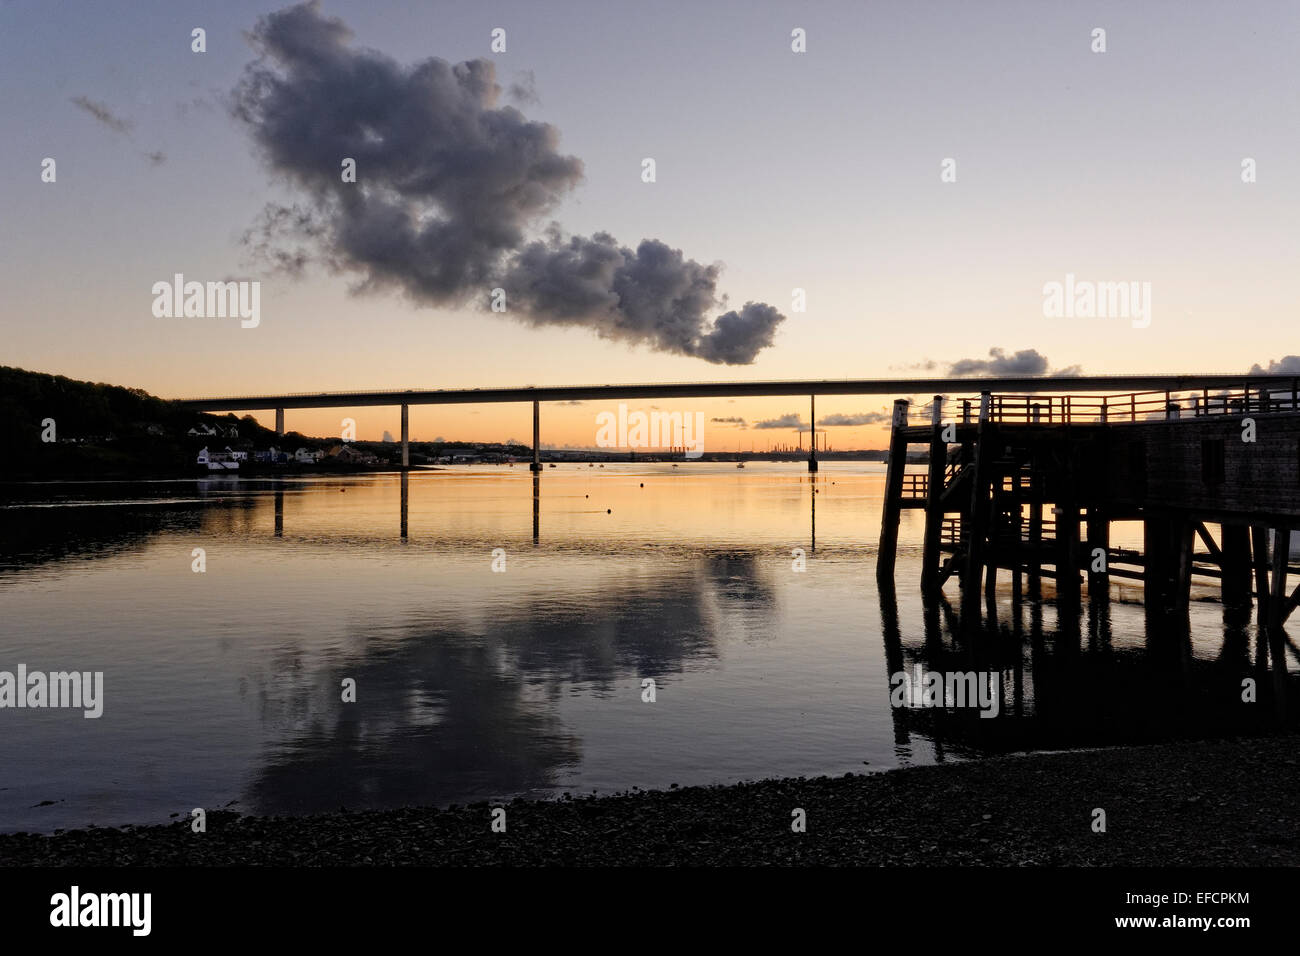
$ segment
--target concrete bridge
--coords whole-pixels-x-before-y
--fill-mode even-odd
[[[1184,394],[1233,389],[1255,394],[1296,393],[1300,377],[1266,375],[1171,373],[1146,375],[1033,377],[1029,376],[799,380],[502,387],[424,390],[392,390],[271,394],[183,399],[179,404],[201,412],[275,410],[277,434],[284,434],[284,410],[341,407],[397,406],[401,409],[402,468],[409,467],[409,405],[516,403],[533,402],[533,471],[540,470],[540,405],[544,402],[557,402],[643,399],[808,396],[815,425],[815,398],[819,395],[875,395],[904,396],[936,393],[1044,395],[1066,393],[1119,393],[1166,392],[1171,401]],[[809,451],[809,470],[817,470],[815,448]]]

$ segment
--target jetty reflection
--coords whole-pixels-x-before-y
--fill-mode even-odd
[[[1249,607],[1223,607],[1223,638],[1216,654],[1194,655],[1187,626],[1148,614],[1143,646],[1115,648],[1111,628],[1111,601],[1108,591],[1091,594],[1086,620],[1049,602],[1018,597],[999,607],[996,597],[984,616],[966,623],[944,595],[921,597],[924,639],[908,645],[899,623],[898,596],[892,581],[878,582],[886,667],[890,677],[919,666],[927,673],[996,673],[1001,695],[996,719],[988,719],[972,706],[906,706],[893,708],[895,741],[906,747],[914,734],[933,740],[937,750],[958,745],[988,753],[1139,743],[1183,737],[1260,733],[1276,730],[1279,721],[1264,635],[1249,628]],[[1294,676],[1283,688],[1288,695],[1297,695]]]

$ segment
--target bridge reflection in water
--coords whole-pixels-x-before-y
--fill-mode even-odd
[[[650,468],[548,469],[544,481],[517,468],[277,481],[248,480],[27,490],[40,501],[7,506],[0,548],[0,597],[15,659],[85,660],[105,670],[115,716],[88,739],[81,727],[35,720],[0,741],[0,760],[25,786],[0,793],[0,827],[22,828],[165,819],[177,793],[201,792],[251,811],[275,813],[467,800],[855,771],[995,752],[1253,732],[1275,726],[1261,632],[1249,611],[1219,603],[1217,587],[1197,590],[1190,632],[1160,627],[1140,606],[1141,584],[1118,579],[1071,615],[1048,581],[1036,597],[1001,582],[973,620],[946,596],[871,584],[875,548],[863,543],[878,526],[883,478],[878,469],[825,464],[816,476],[783,466]],[[977,708],[890,706],[896,674],[996,673],[997,717],[985,719]],[[923,530],[913,511],[902,518],[899,580],[912,580],[921,566]],[[491,552],[500,545],[510,552],[510,574],[490,573]],[[360,704],[339,702],[340,679],[358,680]],[[59,504],[67,494],[104,497],[101,508]],[[660,704],[641,703],[641,680],[659,681]],[[191,549],[207,548],[208,574],[191,573]],[[1259,703],[1241,700],[1246,679],[1257,682]],[[67,784],[66,767],[91,783],[85,790]],[[794,550],[806,552],[807,573],[791,568]],[[34,809],[53,792],[67,801]]]

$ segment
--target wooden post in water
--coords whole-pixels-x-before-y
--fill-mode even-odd
[[[1185,636],[1188,618],[1193,543],[1195,539],[1194,522],[1182,514],[1150,513],[1144,521],[1144,600],[1148,621],[1156,626],[1156,634],[1180,639]]]
[[[985,546],[990,513],[989,458],[991,451],[989,446],[994,426],[990,425],[991,393],[983,392],[981,396],[973,463],[971,496],[968,512],[969,531],[967,535],[965,560],[961,577],[963,616],[968,622],[974,618],[972,612],[978,609],[980,576],[984,560]]]
[[[998,568],[1003,558],[1000,545],[1003,533],[1002,520],[1003,497],[1002,490],[1002,477],[1000,473],[993,476],[991,483],[991,497],[989,505],[988,544],[985,556],[985,579],[984,590],[987,614],[992,621],[996,616],[996,595]]]
[[[1080,521],[1078,505],[1071,494],[1066,500],[1058,502],[1055,509],[1056,545],[1056,585],[1058,610],[1072,613],[1078,610],[1081,600],[1079,552]]]
[[[1031,469],[1029,484],[1028,551],[1030,555],[1028,581],[1030,598],[1036,600],[1041,598],[1041,574],[1043,535],[1043,510],[1041,477]],[[1035,406],[1036,413],[1039,406]]]
[[[1248,526],[1236,524],[1221,524],[1221,597],[1223,605],[1234,607],[1249,606],[1251,598],[1250,532]]]
[[[1278,720],[1285,719],[1285,707],[1287,666],[1285,655],[1285,635],[1282,625],[1287,599],[1286,584],[1287,580],[1291,533],[1289,528],[1280,527],[1275,532],[1272,568],[1272,589],[1270,594],[1267,619],[1268,639],[1273,671],[1273,687]]]
[[[1254,550],[1253,560],[1255,575],[1257,625],[1262,633],[1267,626],[1267,617],[1269,601],[1269,557],[1266,526],[1254,524],[1251,528]]]
[[[905,399],[898,399],[894,402],[890,445],[888,458],[880,540],[877,558],[877,579],[893,581],[896,556],[898,527],[900,517],[903,480],[906,465],[907,441],[905,430],[907,426],[909,401]]]
[[[1110,523],[1103,509],[1098,506],[1091,506],[1087,512],[1087,547],[1088,587],[1090,599],[1102,590],[1109,591],[1109,575],[1108,571],[1110,528]],[[1102,551],[1102,571],[1093,570],[1098,563],[1097,549]]]
[[[937,591],[940,566],[941,537],[944,514],[941,502],[944,489],[947,460],[947,444],[943,439],[942,413],[944,400],[942,395],[935,395],[932,408],[932,433],[929,451],[926,509],[921,586],[923,592],[930,593]]]

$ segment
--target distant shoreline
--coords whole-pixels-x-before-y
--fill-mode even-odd
[[[140,470],[121,469],[96,472],[73,472],[57,475],[38,473],[7,474],[0,477],[0,487],[11,484],[72,483],[103,481],[145,481],[230,480],[238,479],[261,480],[308,477],[329,477],[345,475],[441,472],[456,466],[529,469],[530,461],[522,460],[511,463],[488,461],[429,464],[413,464],[405,470],[398,465],[350,466],[257,467],[227,471],[202,471],[191,468]],[[806,458],[770,457],[745,455],[696,459],[642,458],[630,459],[621,457],[540,459],[544,469],[569,465],[591,465],[622,464],[643,465],[672,464],[676,465],[753,463],[802,464]],[[828,456],[824,458],[819,455],[818,460],[823,463],[838,462],[880,463],[884,460],[873,457]]]
[[[1106,866],[1300,866],[1300,737],[1291,735],[997,757],[956,764],[897,769],[878,774],[789,779],[553,800],[337,813],[300,817],[254,817],[213,809],[207,815],[207,833],[192,833],[188,817],[169,825],[78,829],[52,835],[0,834],[0,866],[478,865],[499,866],[609,865]],[[491,812],[496,805],[506,809],[506,833],[491,832]],[[799,808],[806,813],[806,833],[791,832],[792,813]],[[1106,832],[1093,829],[1098,809],[1106,811]]]

